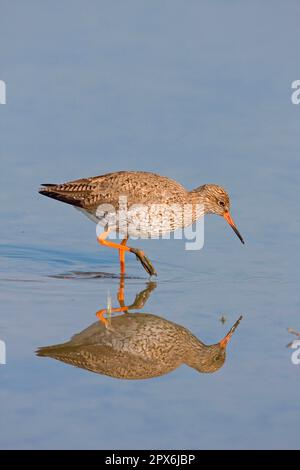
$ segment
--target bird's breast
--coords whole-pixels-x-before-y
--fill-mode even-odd
[[[191,204],[154,204],[135,204],[127,208],[118,207],[116,211],[106,207],[99,206],[93,213],[85,214],[105,228],[109,227],[113,230],[126,236],[137,238],[155,238],[174,231],[180,228],[188,227],[204,213]]]

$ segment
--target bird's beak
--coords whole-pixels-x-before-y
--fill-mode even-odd
[[[232,327],[224,338],[219,342],[220,346],[220,347],[225,349],[232,336],[236,329],[243,317],[241,315],[239,318]]]
[[[228,211],[224,213],[224,217],[225,219],[232,228],[240,240],[243,244],[245,243],[233,220],[229,212]]]

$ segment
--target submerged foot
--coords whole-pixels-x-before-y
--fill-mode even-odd
[[[138,260],[139,260],[146,271],[150,276],[155,275],[156,277],[157,273],[152,264],[148,258],[142,250],[134,248],[130,248],[130,251],[135,254]]]

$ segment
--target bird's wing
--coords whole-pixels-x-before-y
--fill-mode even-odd
[[[89,201],[93,206],[101,204],[110,204],[115,208],[119,207],[120,197],[126,197],[126,202],[128,207],[134,204],[153,204],[187,202],[188,194],[184,187],[180,184],[173,180],[153,173],[143,172],[118,172],[106,175],[96,178],[96,188],[92,193]]]
[[[89,178],[76,180],[59,185],[49,184],[43,185],[39,192],[44,195],[87,210],[93,210],[101,204],[110,204],[115,208],[119,208],[120,196],[126,197],[127,204],[131,205],[136,203],[140,204],[159,203],[170,203],[187,202],[187,192],[183,186],[172,179],[152,173],[144,172],[132,172],[122,171]]]
[[[74,366],[94,372],[117,378],[130,379],[142,379],[162,375],[172,370],[172,367],[169,368],[158,363],[153,363],[142,357],[135,356],[127,352],[117,351],[106,345],[95,345],[73,346],[68,344],[39,348],[36,354],[39,356],[49,357]]]

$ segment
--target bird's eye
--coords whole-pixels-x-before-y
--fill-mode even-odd
[[[220,201],[219,199],[218,204],[223,207],[225,206],[225,202],[221,200]]]

